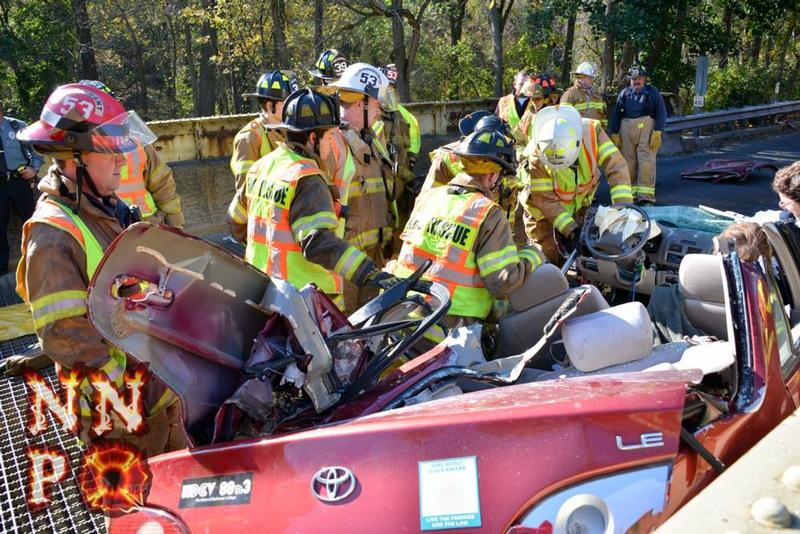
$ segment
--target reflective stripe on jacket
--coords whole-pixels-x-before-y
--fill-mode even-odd
[[[246,261],[268,275],[283,279],[299,289],[310,283],[316,284],[322,292],[332,296],[342,295],[342,276],[306,259],[299,244],[303,235],[317,228],[337,229],[339,223],[335,212],[321,211],[299,219],[294,224],[290,224],[290,211],[299,180],[305,177],[321,174],[315,161],[304,157],[281,144],[266,157],[261,159],[248,175],[245,187],[245,194],[247,201],[247,243],[245,254]]]
[[[516,98],[514,93],[503,96],[498,100],[497,109],[497,115],[507,122],[512,130],[520,122],[520,116],[517,111],[516,106]]]
[[[146,189],[145,180],[145,170],[147,163],[147,156],[142,146],[138,145],[135,151],[126,153],[126,165],[120,169],[120,185],[116,192],[118,197],[122,199],[130,205],[138,206],[144,219],[153,216],[157,211],[157,206],[150,192]]]
[[[86,255],[86,271],[87,279],[91,280],[104,254],[103,248],[84,222],[68,208],[51,197],[47,197],[40,203],[33,217],[26,222],[23,229],[22,256],[26,258],[28,241],[26,237],[32,225],[38,223],[46,224],[64,231],[76,240]],[[60,319],[87,314],[87,290],[68,290],[46,295],[33,300],[30,304],[34,325],[37,330]],[[111,359],[100,369],[118,388],[122,386],[126,364],[126,354],[115,347],[109,347],[108,354]],[[79,400],[82,415],[88,417],[92,416],[88,401],[93,391],[85,378],[80,385],[83,394]],[[22,286],[21,294],[28,295],[23,273],[17,272],[17,283]]]
[[[236,189],[243,186],[247,173],[256,161],[272,151],[283,138],[277,130],[267,130],[266,125],[268,120],[263,113],[239,130],[234,139],[233,148],[230,163],[231,170],[234,175]]]
[[[476,240],[481,226],[489,210],[495,203],[481,193],[468,191],[452,195],[446,187],[436,187],[420,195],[406,227],[401,236],[403,243],[395,268],[395,275],[408,276],[428,258],[434,262],[425,274],[425,278],[441,283],[447,287],[452,299],[449,314],[484,319],[490,312],[495,299],[486,287],[481,275],[490,273],[505,265],[505,256],[513,252],[514,258],[518,260],[516,248],[512,244],[513,251],[503,250],[476,260],[475,253]]]
[[[608,123],[607,118],[606,104],[601,95],[593,92],[591,94],[584,89],[576,80],[575,84],[571,87],[561,96],[560,103],[572,105],[585,118],[599,120],[603,128],[606,128]]]
[[[396,222],[396,205],[391,197],[391,192],[386,189],[387,184],[394,185],[394,178],[384,159],[385,154],[375,140],[368,146],[354,130],[346,130],[342,132],[352,154],[356,170],[347,190],[347,194],[342,196],[346,201],[349,209],[346,224],[345,239],[353,245],[363,251],[391,242],[393,228]]]
[[[418,119],[406,108],[400,103],[398,110],[409,127],[410,137],[410,144],[408,149],[410,153],[418,154],[421,147],[421,136]]]

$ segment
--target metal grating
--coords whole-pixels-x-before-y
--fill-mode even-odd
[[[73,469],[80,465],[82,449],[75,436],[62,432],[51,414],[47,413],[49,424],[48,430],[36,437],[31,437],[23,430],[28,414],[28,401],[26,388],[21,377],[7,378],[0,375],[0,533],[37,533],[52,532],[89,533],[106,531],[103,515],[91,513],[86,509],[74,480],[70,477],[52,487],[52,506],[35,514],[31,514],[25,500],[28,481],[26,447],[31,444],[57,446],[66,453]],[[0,361],[11,355],[20,353],[38,341],[34,334],[0,342]],[[22,302],[11,287],[0,287],[0,308]],[[53,366],[40,372],[56,391],[61,392],[61,387]]]
[[[51,414],[47,414],[49,426],[47,431],[35,437],[31,437],[23,430],[28,414],[28,404],[26,388],[21,377],[0,378],[0,532],[19,533],[61,532],[105,532],[104,515],[91,513],[86,509],[73,478],[69,476],[59,484],[52,486],[52,505],[37,514],[30,514],[25,499],[27,484],[27,460],[24,449],[30,444],[57,446],[66,453],[73,469],[79,466],[82,449],[74,435],[62,432]],[[54,367],[40,371],[50,385],[60,392],[60,387]]]

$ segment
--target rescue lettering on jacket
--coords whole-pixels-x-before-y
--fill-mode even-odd
[[[472,231],[472,228],[457,222],[433,216],[428,222],[424,232],[426,237],[430,237],[437,241],[448,241],[460,248],[466,249],[468,241]],[[420,229],[423,222],[416,218],[408,223],[407,230],[413,231]]]
[[[278,181],[252,181],[248,180],[247,185],[247,198],[261,199],[275,204],[284,209],[288,208],[288,202],[289,184]]]

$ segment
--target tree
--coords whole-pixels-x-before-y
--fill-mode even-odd
[[[88,17],[86,2],[85,0],[72,0],[71,3],[76,26],[76,32],[79,45],[79,53],[81,61],[80,68],[80,77],[86,79],[98,79],[98,73],[91,33],[91,24]]]
[[[404,6],[404,0],[391,0],[388,5],[379,0],[337,0],[337,3],[364,17],[378,16],[387,18],[391,21],[392,37],[392,58],[398,71],[397,89],[401,100],[405,102],[410,101],[410,74],[415,61],[421,38],[421,26],[423,18],[431,0],[419,0],[416,12]],[[406,46],[405,24],[409,25],[411,29],[411,37]]]
[[[502,96],[505,91],[503,78],[504,70],[503,37],[504,30],[510,13],[515,0],[491,0],[489,6],[489,18],[491,30],[494,56],[493,67],[494,65],[494,92],[495,96]]]

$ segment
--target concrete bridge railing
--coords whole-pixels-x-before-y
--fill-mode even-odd
[[[225,116],[194,118],[151,122],[147,124],[159,138],[156,145],[164,159],[168,162],[203,160],[230,156],[233,140],[237,131],[249,121],[255,118],[256,114],[242,114]],[[423,102],[411,103],[406,106],[418,119],[423,136],[440,136],[455,131],[458,121],[463,115],[475,110],[482,109],[494,110],[497,99],[480,99],[454,102]]]

